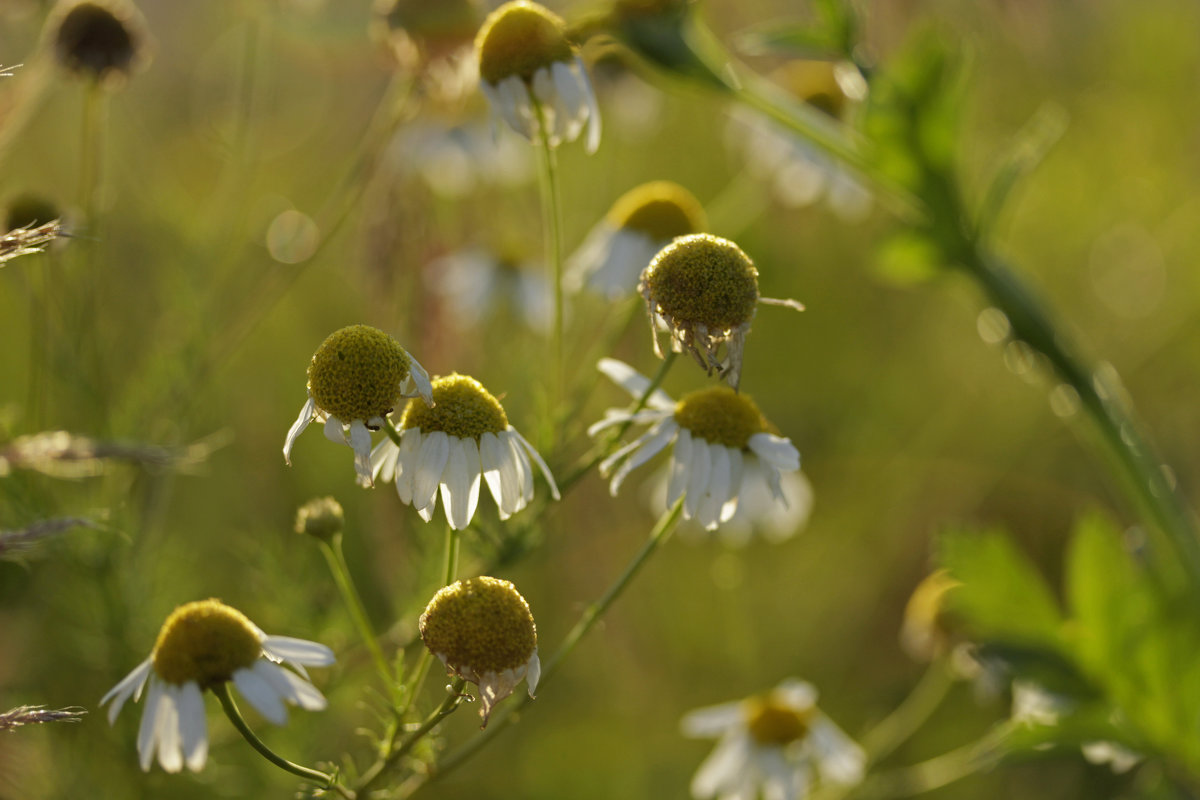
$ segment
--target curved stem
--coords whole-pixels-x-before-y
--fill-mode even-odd
[[[652,555],[669,536],[682,516],[683,500],[682,496],[659,519],[646,542],[602,597],[588,607],[557,649],[543,664],[538,689],[543,690],[557,671],[562,662],[603,616],[622,593]],[[436,765],[425,780],[415,786],[410,794],[416,793],[424,786],[443,777],[467,761],[519,717],[519,712],[532,700],[526,695],[506,709],[502,715],[493,719],[481,734],[451,753]]]
[[[398,686],[367,616],[364,606],[352,580],[342,547],[342,536],[339,532],[330,542],[322,540],[320,544],[334,579],[360,636],[370,652],[377,670],[395,706],[399,702]]]
[[[917,684],[904,700],[886,717],[872,728],[863,738],[861,743],[871,764],[881,761],[912,736],[941,704],[953,682],[953,676],[948,664],[941,658],[931,663]]]
[[[1011,729],[1007,724],[1001,724],[976,741],[914,765],[869,776],[863,783],[836,796],[861,798],[861,800],[887,800],[923,794],[945,786],[998,763],[1004,755],[1004,746]],[[819,800],[829,800],[823,792]]]
[[[354,797],[345,788],[335,784],[335,776],[298,765],[276,754],[254,734],[245,721],[230,694],[228,682],[221,682],[211,689],[218,698],[226,715],[249,744],[269,761],[284,770],[319,785],[323,788],[335,790],[344,797]]]

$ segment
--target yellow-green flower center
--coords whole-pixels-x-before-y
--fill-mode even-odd
[[[236,670],[252,666],[262,653],[261,641],[253,624],[240,612],[214,599],[187,603],[175,609],[168,618],[161,629],[153,651],[153,666],[160,679],[179,686],[191,680],[205,688],[230,680]]]
[[[390,29],[400,29],[412,35],[439,39],[448,38],[459,38],[465,34],[468,41],[478,25],[478,5],[470,0],[395,0],[381,13]]]
[[[836,119],[840,119],[848,103],[847,95],[838,82],[834,63],[827,61],[811,61],[799,60],[787,63],[775,72],[776,79],[784,88],[798,99]]]
[[[616,229],[629,229],[647,234],[655,241],[668,241],[676,237],[703,231],[707,226],[706,216],[702,207],[692,194],[678,184],[668,181],[654,181],[634,188],[618,199],[607,215],[610,224]]]
[[[472,438],[477,440],[485,433],[498,433],[508,429],[508,420],[501,404],[476,380],[467,376],[454,374],[435,379],[432,383],[432,396],[435,404],[432,408],[415,399],[409,402],[400,420],[400,429],[419,428],[424,435],[438,430],[462,439]]]
[[[806,736],[809,729],[811,709],[800,711],[779,702],[771,692],[763,696],[749,699],[745,703],[744,710],[748,731],[758,744],[766,746],[783,746]]]
[[[767,422],[751,398],[726,386],[715,386],[687,394],[675,405],[674,420],[693,435],[713,444],[718,444],[737,449],[745,449],[751,436],[768,430]]]
[[[328,540],[342,531],[344,524],[344,510],[334,497],[324,497],[311,500],[298,509],[295,527],[296,533],[304,533],[323,540]]]
[[[477,675],[515,669],[529,662],[537,647],[536,626],[528,605],[511,582],[483,576],[456,582],[440,590],[429,603],[419,621],[419,628],[422,639],[431,652],[445,659],[448,666],[455,669],[472,671]]]
[[[356,420],[366,421],[387,416],[401,401],[401,385],[410,375],[411,358],[395,339],[378,329],[364,325],[354,325],[339,330],[330,335],[316,351],[308,368],[308,390],[319,409],[346,424]]]
[[[556,62],[570,62],[575,54],[566,37],[566,25],[562,19],[537,3],[515,0],[501,6],[489,15],[476,36],[475,43],[481,78],[494,85],[511,76],[516,75],[528,82],[532,81],[535,72]]]
[[[751,320],[758,300],[757,271],[748,256],[734,242],[707,234],[695,234],[677,239],[662,249],[643,272],[642,282],[654,310],[668,316],[680,324],[704,324],[711,331],[731,330]]]

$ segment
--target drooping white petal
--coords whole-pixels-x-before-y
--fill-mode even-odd
[[[319,643],[292,637],[270,635],[265,637],[262,643],[263,650],[268,656],[277,661],[308,666],[320,667],[332,665],[335,661],[335,655],[329,647]]]
[[[729,448],[728,452],[730,461],[729,493],[720,511],[719,520],[722,523],[728,522],[736,513],[739,502],[744,473],[744,462],[742,450]]]
[[[610,494],[615,496],[621,484],[631,471],[650,460],[660,452],[672,441],[680,428],[672,417],[665,417],[649,429],[640,439],[642,446],[627,459],[617,470],[613,475],[610,485]]]
[[[164,682],[156,714],[155,733],[157,740],[159,765],[168,773],[177,773],[183,768],[183,760],[181,746],[182,742],[179,713],[179,697],[182,687]]]
[[[510,453],[510,457],[515,463],[521,480],[520,489],[521,504],[519,508],[523,508],[533,498],[533,472],[529,457],[522,445],[516,430],[510,426],[498,435],[501,441],[507,445]]]
[[[752,435],[748,441],[749,448],[759,456],[764,462],[784,471],[797,471],[800,467],[800,459],[799,452],[787,438],[776,436],[763,432]]]
[[[194,772],[201,771],[206,761],[208,746],[206,718],[202,692],[194,681],[188,681],[181,688],[177,697],[177,709],[183,754],[187,768]]]
[[[822,714],[812,721],[809,733],[808,741],[814,752],[816,766],[822,779],[835,783],[852,785],[861,781],[865,772],[866,758],[864,751],[835,724]]]
[[[717,738],[723,735],[730,729],[742,724],[744,717],[744,710],[742,702],[732,702],[696,709],[684,715],[680,722],[680,728],[683,735],[692,738]]]
[[[140,722],[137,743],[140,767],[144,771],[149,771],[157,744],[157,731],[159,707],[164,693],[164,683],[156,676],[152,676],[150,682],[142,717]]]
[[[692,445],[691,462],[688,468],[688,481],[685,492],[683,516],[689,520],[695,516],[700,503],[708,486],[712,463],[711,448],[706,441],[698,437],[693,437]]]
[[[310,423],[312,421],[315,409],[315,400],[310,396],[302,408],[300,413],[288,432],[283,449],[283,453],[285,457],[285,462],[290,466],[290,456],[295,442],[298,437]]]
[[[398,496],[403,503],[411,504],[413,500],[414,482],[418,469],[423,438],[420,429],[414,428],[403,431],[396,461],[395,483]]]
[[[410,377],[415,385],[420,396],[427,406],[431,407],[435,406],[432,397],[432,385],[428,373],[422,365],[414,358],[409,353],[409,361]]]
[[[450,444],[448,435],[442,431],[435,431],[423,436],[417,463],[413,486],[413,506],[419,511],[430,509],[436,502],[437,491],[442,479],[442,475],[449,457]]]
[[[703,800],[720,796],[723,800],[734,795],[751,766],[752,746],[746,734],[735,731],[722,738],[694,775],[690,786],[693,797]]]
[[[689,430],[681,427],[677,435],[669,468],[670,472],[668,480],[666,502],[667,507],[672,507],[686,489],[689,478],[693,445],[693,438]]]
[[[323,429],[324,435],[331,441],[338,444],[347,444],[347,438],[341,421],[334,417],[330,416],[325,422]]]
[[[717,444],[710,444],[709,449],[711,464],[709,482],[697,508],[696,519],[705,529],[712,530],[718,526],[721,510],[732,491],[730,480],[730,448]]]
[[[561,496],[552,474],[548,466],[544,460],[532,445],[514,428],[510,426],[509,431],[515,439],[528,453],[531,459],[537,464],[543,475],[550,489],[552,497],[556,500],[560,500]]]
[[[585,100],[588,110],[588,134],[586,142],[586,149],[589,154],[596,152],[601,139],[601,120],[598,105],[595,94],[582,61],[576,56],[576,62],[581,78],[582,86],[585,93]]]
[[[583,80],[582,75],[572,70],[573,65],[563,62],[554,62],[551,68],[556,106],[560,117],[558,126],[564,140],[572,141],[578,137],[587,116],[588,109],[582,84]]]
[[[364,422],[360,420],[355,420],[350,424],[349,433],[349,442],[355,454],[356,481],[360,485],[366,487],[373,487],[371,463],[371,452],[372,446],[371,435]]]
[[[327,705],[326,699],[312,684],[292,671],[266,661],[259,660],[252,667],[253,671],[271,685],[279,697],[289,703],[311,711],[323,710]]]
[[[638,399],[644,394],[651,385],[651,381],[623,362],[609,358],[601,358],[596,367],[604,374],[628,392],[633,398]],[[675,403],[662,389],[657,389],[649,395],[646,405],[651,408],[674,411]]]
[[[385,437],[371,452],[370,459],[371,475],[373,480],[381,480],[385,483],[391,482],[395,476],[396,463],[399,453],[399,446],[389,437]]]
[[[633,415],[622,409],[608,409],[605,413],[605,418],[591,425],[587,430],[587,434],[593,437],[600,432],[607,429],[624,423],[635,424],[651,424],[670,415],[661,410],[653,409],[644,409]]]
[[[473,438],[461,439],[457,437],[449,437],[449,454],[440,485],[443,507],[452,530],[461,530],[467,527],[473,517],[477,506],[481,479],[481,464],[478,446]]]
[[[486,432],[480,436],[479,447],[482,475],[500,511],[500,519],[506,519],[508,515],[504,509],[505,505],[504,485],[501,475],[506,449],[502,446],[494,433]]]
[[[528,694],[531,698],[535,698],[535,691],[540,679],[541,671],[541,666],[536,647],[528,664],[525,676]]]
[[[521,77],[513,75],[501,81],[496,88],[501,112],[506,120],[513,129],[532,142],[537,142],[538,125],[529,93],[524,81]]]
[[[131,695],[140,695],[144,686],[152,671],[152,657],[148,657],[102,697],[99,705],[103,705],[111,700],[112,704],[108,710],[108,722],[112,725],[124,704]]]
[[[539,127],[550,147],[557,147],[562,141],[563,126],[565,122],[555,94],[554,83],[550,69],[544,67],[535,71],[532,82],[532,94],[537,100],[541,116]]]
[[[241,694],[265,719],[277,725],[285,725],[287,718],[287,710],[279,694],[271,683],[252,668],[240,668],[233,673],[233,681]],[[254,666],[268,662],[256,661]]]

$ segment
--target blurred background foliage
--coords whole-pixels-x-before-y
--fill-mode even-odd
[[[214,595],[244,611],[267,631],[324,641],[340,653],[339,666],[318,677],[332,707],[262,733],[280,752],[307,764],[363,746],[355,729],[374,723],[357,688],[373,678],[316,547],[291,531],[295,508],[313,496],[333,493],[347,509],[347,553],[374,621],[392,646],[411,642],[417,614],[437,587],[441,529],[423,523],[385,487],[365,492],[354,485],[348,450],[305,436],[288,470],[279,449],[305,393],[304,367],[330,331],[359,321],[390,331],[434,373],[471,373],[502,398],[512,422],[545,442],[544,342],[503,305],[482,321],[465,319],[431,289],[425,264],[470,245],[499,246],[536,262],[542,255],[541,211],[533,178],[445,197],[419,178],[410,150],[388,146],[344,220],[341,182],[360,157],[365,133],[391,78],[389,59],[368,36],[369,2],[140,2],[154,41],[150,65],[99,100],[59,70],[41,43],[45,3],[0,1],[0,63],[25,65],[0,83],[0,201],[31,193],[57,204],[76,237],[0,268],[0,423],[4,440],[48,429],[174,447],[206,441],[212,453],[186,471],[134,460],[73,481],[20,470],[0,479],[0,527],[13,530],[54,515],[102,520],[101,526],[64,531],[18,562],[0,562],[0,704],[84,705],[93,711],[80,725],[31,727],[0,738],[0,797],[285,797],[291,780],[252,754],[208,703],[212,757],[196,778],[137,770],[132,713],[109,729],[95,702],[151,648],[159,625],[177,604]],[[799,448],[817,499],[807,529],[782,544],[671,541],[513,730],[435,789],[442,797],[681,797],[710,744],[680,738],[677,721],[686,710],[758,692],[793,674],[820,687],[822,707],[853,736],[869,730],[904,698],[923,673],[898,644],[905,600],[931,568],[936,534],[950,526],[1003,528],[1053,597],[1063,597],[1066,543],[1077,518],[1098,507],[1122,528],[1138,520],[1105,469],[1086,422],[1051,410],[1049,382],[1016,351],[987,345],[977,332],[981,298],[961,277],[897,282],[879,248],[898,228],[884,210],[850,224],[820,204],[797,210],[776,204],[727,142],[727,105],[692,87],[650,85],[607,58],[594,72],[606,131],[596,156],[570,145],[559,150],[568,250],[633,185],[660,177],[681,182],[708,206],[713,233],[733,237],[758,264],[763,295],[804,300],[805,315],[760,309],[747,349],[742,388]],[[1184,1],[911,0],[861,4],[865,53],[882,69],[913,35],[934,35],[958,53],[960,137],[953,141],[971,203],[976,206],[1023,126],[1041,113],[1067,122],[1041,166],[1017,186],[992,235],[1091,353],[1116,367],[1186,497],[1200,481],[1195,404],[1199,344],[1200,104],[1200,6]],[[594,475],[546,517],[544,544],[504,571],[531,603],[544,649],[554,646],[639,546],[654,518],[632,483],[617,501]],[[1056,750],[930,792],[932,798],[1140,796],[1144,783]],[[974,739],[1009,712],[1005,698],[981,699],[960,685],[930,722],[886,762],[910,764]],[[709,1],[703,11],[725,42],[763,23],[812,15],[804,3]],[[585,449],[579,429],[625,398],[600,382],[555,469]],[[613,353],[646,372],[655,367],[640,316]],[[585,375],[594,355],[581,322],[609,312],[579,304],[570,361]],[[88,152],[102,151],[92,220],[80,208]],[[450,112],[407,103],[399,133]],[[701,375],[679,366],[665,386],[675,396],[701,385]],[[490,557],[487,543],[466,537],[464,574]],[[444,725],[451,741],[473,735],[475,717],[461,713]],[[781,56],[748,56],[749,64],[767,73]],[[458,114],[487,119],[478,95]],[[569,19],[588,8],[549,3]]]

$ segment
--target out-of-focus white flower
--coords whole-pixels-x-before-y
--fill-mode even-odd
[[[635,413],[622,409],[608,409],[604,419],[587,429],[592,437],[614,426],[630,423],[651,425],[639,438],[619,449],[600,464],[601,474],[611,474],[610,491],[614,496],[630,472],[673,444],[666,500],[669,506],[684,496],[682,515],[711,530],[732,519],[744,496],[763,488],[771,503],[789,504],[782,487],[781,474],[799,470],[799,453],[788,439],[771,433],[769,424],[750,398],[722,385],[688,394],[677,403],[661,390],[652,391],[644,408]],[[624,363],[606,358],[598,362],[598,369],[637,399],[649,388],[649,380]]]
[[[692,194],[678,184],[668,181],[655,181],[638,186],[620,197],[601,221],[593,228],[579,248],[568,260],[565,283],[569,290],[576,291],[585,286],[616,300],[636,290],[640,274],[659,251],[677,237],[702,232],[708,224],[702,207]]]
[[[474,121],[455,124],[420,118],[404,126],[397,136],[389,153],[390,160],[400,169],[414,171],[438,195],[453,199],[466,197],[482,186],[512,187],[526,183],[533,177],[533,163],[530,150],[512,137],[494,137],[487,125]]]
[[[501,520],[523,509],[533,497],[534,462],[538,466],[555,500],[561,497],[548,467],[530,443],[509,423],[501,404],[478,381],[464,375],[450,375],[433,380],[433,407],[411,400],[399,421],[400,445],[387,438],[371,453],[372,473],[386,481],[394,480],[401,502],[412,505],[427,523],[435,512],[439,488],[446,517],[452,529],[461,530],[469,524],[478,506],[481,480],[485,481],[497,504]]]
[[[872,205],[870,192],[853,174],[824,153],[777,123],[756,112],[738,108],[732,113],[728,134],[731,146],[742,154],[748,170],[758,178],[769,182],[778,201],[790,207],[809,206],[824,197],[833,211],[847,221],[860,221],[868,215]],[[774,73],[775,80],[798,99],[815,107],[837,120],[844,120],[851,116],[857,103],[866,97],[867,84],[854,65],[844,62],[794,61]]]
[[[806,796],[815,782],[852,785],[862,780],[866,756],[860,747],[816,707],[817,692],[810,684],[791,678],[763,695],[690,712],[680,721],[684,735],[696,738],[718,738],[717,746],[702,764],[691,782],[691,794],[698,800],[752,800],[760,794],[769,800],[798,800]]]
[[[491,106],[512,128],[534,144],[544,141],[552,147],[577,138],[587,123],[587,152],[596,151],[600,137],[600,118],[595,96],[582,61],[567,38],[565,21],[540,5],[526,0],[513,0],[497,8],[485,21],[475,40],[481,87]]]
[[[553,318],[552,291],[540,265],[504,259],[485,249],[476,247],[448,254],[429,263],[426,270],[430,286],[449,306],[460,322],[470,325],[478,324],[497,306],[508,305],[530,329],[543,333],[549,331]]]
[[[245,699],[268,720],[278,725],[287,723],[286,703],[308,710],[322,710],[327,706],[324,696],[309,681],[303,667],[332,665],[335,655],[327,646],[300,639],[267,635],[237,610],[212,599],[190,603],[176,608],[163,625],[151,655],[106,694],[99,703],[112,702],[107,715],[111,725],[130,696],[137,702],[148,682],[149,688],[137,739],[141,769],[148,771],[157,752],[157,761],[166,772],[178,772],[185,766],[198,772],[206,762],[208,747],[207,728],[202,691],[231,680]],[[280,663],[293,666],[295,671],[283,668]]]
[[[1076,709],[1076,703],[1072,698],[1052,692],[1032,681],[1018,679],[1012,682],[1012,701],[1011,718],[1014,722],[1036,726],[1056,726],[1062,718],[1071,714]],[[1104,740],[1082,743],[1081,751],[1086,761],[1095,764],[1107,764],[1114,773],[1120,774],[1129,771],[1144,758],[1140,754],[1116,742]]]

